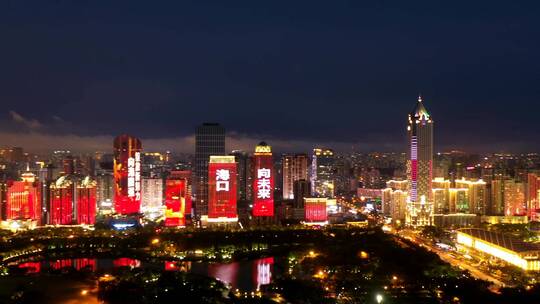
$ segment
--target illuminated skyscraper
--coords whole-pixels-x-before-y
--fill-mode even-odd
[[[141,141],[137,138],[124,134],[115,138],[114,143],[114,168],[115,190],[115,213],[124,215],[136,213],[140,213],[141,197],[141,154],[142,146]]]
[[[409,185],[409,199],[407,204],[406,221],[407,225],[414,227],[429,225],[433,225],[432,177],[433,179],[433,121],[431,116],[423,105],[422,99],[420,96],[416,105],[413,111],[408,116],[407,136],[408,144],[407,174]]]
[[[195,187],[196,193],[195,212],[197,216],[205,215],[208,214],[208,173],[209,159],[211,155],[225,155],[225,128],[216,123],[205,123],[198,127],[196,132],[195,147]]]
[[[236,170],[236,164],[234,156],[210,156],[208,171],[208,222],[220,223],[229,222],[235,222],[238,220],[237,211],[237,207]]]
[[[308,161],[309,159],[307,154],[298,154],[294,155],[284,155],[282,158],[283,192],[283,199],[294,199],[294,183],[299,180],[308,180]]]
[[[274,171],[271,147],[264,142],[260,142],[256,147],[253,159],[253,216],[268,216],[270,217],[274,215]]]
[[[334,153],[331,149],[315,148],[313,151],[311,178],[312,194],[317,197],[334,198]]]

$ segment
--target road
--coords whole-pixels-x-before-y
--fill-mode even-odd
[[[468,261],[461,260],[457,258],[452,256],[450,253],[440,249],[421,237],[416,233],[412,231],[407,230],[403,230],[398,233],[393,234],[399,237],[403,237],[419,245],[424,247],[433,252],[439,255],[442,260],[452,265],[461,269],[467,270],[474,277],[489,282],[493,284],[489,289],[494,292],[498,292],[499,288],[504,287],[512,287],[494,276],[479,269],[468,263]]]

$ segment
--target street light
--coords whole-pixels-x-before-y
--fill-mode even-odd
[[[383,296],[381,294],[377,294],[376,297],[377,304],[378,303],[382,303],[383,299]]]

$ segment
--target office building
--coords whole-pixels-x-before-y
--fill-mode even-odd
[[[195,141],[195,181],[194,185],[196,189],[195,214],[199,217],[208,214],[208,172],[209,160],[211,155],[225,155],[225,128],[216,123],[205,123],[197,128]]]

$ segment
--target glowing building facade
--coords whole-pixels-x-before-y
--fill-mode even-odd
[[[407,203],[407,195],[408,197],[407,189],[408,181],[404,180],[391,180],[386,183],[386,188],[382,190],[382,210],[384,215],[392,217],[392,221],[396,222],[399,221],[400,223],[405,220],[405,216]]]
[[[75,203],[74,201],[75,211],[74,209],[76,225],[77,224],[94,225],[96,217],[96,208],[97,204],[96,193],[96,182],[87,176],[79,181],[76,185],[75,192]]]
[[[26,172],[22,174],[22,181],[10,181],[7,185],[5,214],[4,218],[7,220],[29,220],[36,221],[39,225],[41,217],[41,196],[39,183],[35,180],[35,176],[30,172]]]
[[[170,172],[168,179],[174,179],[178,180],[179,179],[184,180],[186,184],[185,207],[185,212],[184,216],[187,224],[191,223],[192,215],[192,205],[193,200],[192,198],[193,194],[192,179],[192,171],[188,170],[174,170]]]
[[[237,210],[236,168],[236,164],[234,156],[210,156],[210,159],[208,167],[208,222],[220,223],[233,222],[238,221]]]
[[[526,215],[526,203],[525,184],[512,179],[504,181],[504,202],[505,214],[506,216],[517,215]]]
[[[473,249],[484,254],[494,257],[525,270],[532,271],[540,271],[540,246],[537,244],[524,242],[510,235],[503,234],[485,230],[472,228],[458,229],[457,236],[457,243],[462,245],[468,249]]]
[[[264,142],[262,142],[256,146],[255,152],[253,158],[253,216],[258,217],[264,216],[266,217],[270,217],[274,215],[274,171],[271,147]]]
[[[468,196],[469,208],[468,212],[474,214],[486,215],[489,212],[488,207],[488,199],[487,183],[481,179],[469,180],[463,178],[455,181],[456,188],[464,188],[468,189]]]
[[[68,176],[62,176],[57,179],[55,183],[51,184],[50,189],[50,203],[51,209],[49,213],[50,217],[49,220],[49,224],[54,225],[70,225],[74,223],[74,219],[73,217],[74,213],[73,202],[74,199],[73,182]]]
[[[527,173],[527,205],[528,215],[531,219],[536,220],[537,218],[537,214],[540,213],[540,178],[539,174],[533,173]]]
[[[423,105],[422,98],[419,96],[415,109],[408,115],[407,136],[408,143],[407,174],[409,185],[406,219],[406,225],[413,227],[419,227],[433,224],[432,180],[433,176],[433,121],[431,116]]]
[[[114,143],[114,168],[115,190],[115,199],[114,197],[115,213],[123,215],[132,214],[140,212],[141,198],[141,156],[142,146],[141,141],[137,138],[124,134],[115,138]]]
[[[327,198],[304,198],[304,202],[305,220],[306,223],[327,223]]]
[[[141,211],[145,214],[151,213],[155,213],[162,208],[163,204],[163,179],[159,178],[149,178],[143,177],[141,183],[142,200],[141,203]]]
[[[52,225],[67,225],[78,224],[91,225],[95,223],[97,202],[96,189],[96,182],[89,177],[81,178],[71,175],[64,175],[57,179],[54,183],[50,185],[50,203],[51,209],[49,213],[49,219],[48,223]]]
[[[166,207],[165,214],[165,226],[185,226],[186,224],[185,216],[186,212],[187,182],[183,179],[166,179],[165,203]]]

